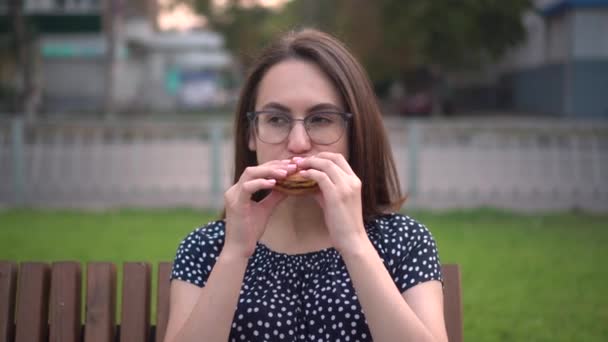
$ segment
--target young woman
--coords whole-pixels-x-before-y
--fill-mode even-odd
[[[165,342],[211,341],[446,341],[440,266],[434,240],[427,228],[408,217],[394,213],[403,202],[395,168],[376,99],[364,70],[340,42],[325,33],[307,29],[284,35],[260,56],[244,85],[236,113],[234,185],[224,195],[225,211],[222,219],[208,224],[189,234],[179,246],[172,271],[170,313]],[[287,195],[276,190],[277,183],[295,173],[318,183],[318,192],[306,195]]]

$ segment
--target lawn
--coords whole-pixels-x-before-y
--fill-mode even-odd
[[[608,215],[595,215],[579,213],[565,213],[526,215],[484,209],[471,211],[431,212],[408,213],[428,226],[436,238],[443,263],[458,263],[462,266],[465,340],[471,341],[608,341]],[[171,260],[181,239],[194,228],[214,217],[210,212],[175,210],[128,210],[101,212],[14,210],[0,211],[0,260],[37,261],[78,260],[82,262],[103,260],[118,263],[125,261],[149,261],[153,263]]]

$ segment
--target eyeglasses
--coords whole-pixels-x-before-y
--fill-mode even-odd
[[[246,114],[248,118],[255,130],[256,136],[262,141],[269,144],[279,144],[286,140],[294,126],[296,121],[302,121],[305,129],[311,141],[316,144],[323,145],[329,145],[338,141],[343,135],[350,119],[353,117],[352,113],[334,112],[327,111],[311,113],[303,119],[295,119],[290,115],[286,113],[275,111],[259,111],[257,112],[249,112]]]

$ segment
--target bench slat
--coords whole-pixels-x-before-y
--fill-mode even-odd
[[[150,264],[141,262],[126,262],[123,267],[122,311],[121,327],[120,332],[120,340],[134,342],[147,342],[150,328]]]
[[[442,272],[444,279],[444,315],[446,318],[446,328],[448,335],[448,340],[451,342],[463,342],[463,326],[461,292],[461,277],[459,265],[455,264],[447,264],[442,266]]]
[[[52,264],[51,273],[50,327],[49,342],[76,342],[80,340],[81,336],[81,267],[79,262],[56,262]]]
[[[168,320],[169,310],[169,295],[170,283],[169,279],[172,266],[172,262],[160,262],[158,268],[158,278],[157,301],[157,311],[156,334],[155,342],[163,342],[164,337]]]
[[[26,262],[21,264],[19,274],[16,320],[16,331],[15,342],[42,342],[47,339],[48,327],[48,310],[49,288],[49,267],[46,263],[32,262]]]
[[[85,327],[85,342],[113,342],[115,338],[116,320],[115,322],[116,299],[116,269],[114,264],[107,262],[90,262],[87,267],[87,285],[86,304]]]
[[[17,263],[1,261],[0,264],[0,342],[9,342],[14,340],[14,320],[15,298],[17,283]]]
[[[0,342],[45,341],[56,341],[74,342],[80,341],[82,328],[80,324],[81,269],[79,262],[58,262],[53,264],[51,271],[46,263],[23,262],[19,267],[13,262],[0,262]],[[116,310],[116,266],[111,262],[92,262],[87,265],[87,282],[86,313],[84,335],[84,342],[112,342],[117,341],[115,314]],[[151,269],[149,263],[124,263],[122,315],[120,334],[120,341],[141,342],[148,342],[150,337],[150,315]],[[449,342],[463,342],[463,322],[461,274],[459,264],[446,264],[441,267],[444,278],[444,308]],[[155,342],[162,342],[166,329],[169,312],[170,281],[171,262],[160,262],[158,268],[157,313]],[[46,319],[50,313],[50,320]]]

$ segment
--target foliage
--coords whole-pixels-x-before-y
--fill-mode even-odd
[[[229,0],[221,12],[214,8],[211,0],[173,0],[178,1],[194,1],[197,10],[207,16],[211,26],[224,34],[229,48],[240,56],[246,65],[252,52],[267,43],[276,33],[300,27],[315,27],[332,33],[344,40],[365,65],[375,82],[402,76],[404,72],[416,66],[427,65],[440,65],[443,69],[469,67],[497,58],[508,48],[523,40],[525,33],[521,20],[522,13],[531,6],[530,0],[513,0],[509,1],[493,0],[408,0],[378,0],[374,1],[360,0],[291,0],[280,9],[271,9],[257,5],[243,6],[239,0]]]

